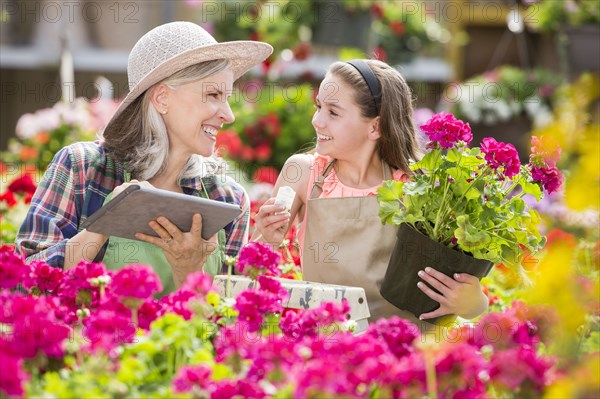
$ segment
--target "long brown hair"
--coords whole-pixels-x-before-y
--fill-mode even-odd
[[[377,60],[365,60],[380,83],[382,96],[381,101],[379,128],[381,136],[377,142],[376,149],[381,159],[393,168],[409,173],[409,160],[418,160],[422,157],[423,151],[419,143],[417,132],[413,120],[413,113],[412,94],[405,80],[397,70],[385,63]],[[328,73],[336,76],[354,90],[354,101],[361,110],[361,115],[366,118],[374,118],[378,116],[376,106],[371,93],[362,75],[350,64],[343,62],[336,62],[329,67]]]

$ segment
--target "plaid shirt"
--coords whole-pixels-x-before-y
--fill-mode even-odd
[[[124,165],[105,155],[105,149],[98,143],[86,142],[73,144],[60,150],[48,167],[31,202],[30,208],[17,236],[16,247],[18,252],[26,255],[28,260],[42,260],[55,267],[63,267],[66,243],[81,230],[85,220],[102,206],[107,195],[124,180]],[[250,203],[244,188],[228,176],[218,175],[201,178],[182,179],[180,184],[187,195],[200,195],[203,183],[210,199],[239,205],[242,209],[241,215],[225,227],[226,236],[225,255],[237,256],[241,248],[248,240]],[[105,244],[95,260],[102,261],[107,244]]]

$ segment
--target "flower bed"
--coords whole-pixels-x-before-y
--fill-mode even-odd
[[[359,336],[352,335],[345,323],[348,304],[324,304],[315,309],[288,311],[280,304],[287,293],[277,281],[260,273],[280,274],[276,265],[280,259],[265,245],[250,243],[235,266],[247,275],[257,276],[258,288],[244,291],[234,300],[219,297],[206,274],[191,274],[180,290],[158,300],[151,296],[160,290],[160,281],[149,266],[131,265],[116,272],[106,270],[102,264],[83,262],[66,272],[37,261],[27,264],[7,247],[2,248],[0,266],[1,335],[0,344],[3,366],[0,390],[9,397],[198,397],[227,398],[237,396],[252,398],[357,397],[401,398],[428,395],[432,397],[473,397],[502,396],[539,397],[557,377],[557,358],[548,353],[546,344],[552,324],[556,321],[548,307],[530,307],[517,301],[504,312],[487,314],[477,323],[443,331],[436,335],[422,336],[413,324],[395,317],[380,320]]]

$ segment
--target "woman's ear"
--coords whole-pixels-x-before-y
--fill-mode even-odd
[[[377,140],[381,137],[380,133],[379,126],[380,117],[378,115],[377,117],[373,119],[369,126],[369,131],[368,135],[369,139],[373,140]]]
[[[165,115],[168,111],[168,91],[166,85],[161,83],[152,88],[150,94],[150,100],[153,105],[158,112]]]

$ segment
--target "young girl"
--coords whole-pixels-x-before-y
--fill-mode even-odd
[[[432,312],[416,315],[400,311],[381,297],[379,290],[395,238],[393,226],[383,226],[378,215],[377,190],[384,180],[392,179],[405,181],[410,177],[409,160],[417,160],[422,155],[413,121],[412,97],[409,87],[398,71],[383,62],[372,60],[356,60],[348,62],[337,62],[331,65],[320,87],[316,100],[316,111],[312,120],[317,136],[316,151],[311,154],[298,154],[289,158],[277,180],[274,195],[281,186],[290,186],[297,194],[290,211],[286,211],[271,198],[261,208],[256,216],[255,238],[277,245],[281,243],[296,215],[300,221],[299,234],[304,279],[310,281],[364,287],[372,318],[388,317],[395,314],[408,318],[424,327],[414,316],[424,320],[448,314],[456,314],[466,318],[472,318],[482,313],[487,307],[487,300],[476,277],[464,274],[452,279],[435,270],[435,265],[425,265],[419,277],[440,292],[440,295],[421,282],[418,286],[425,294],[440,303],[440,307]]]

